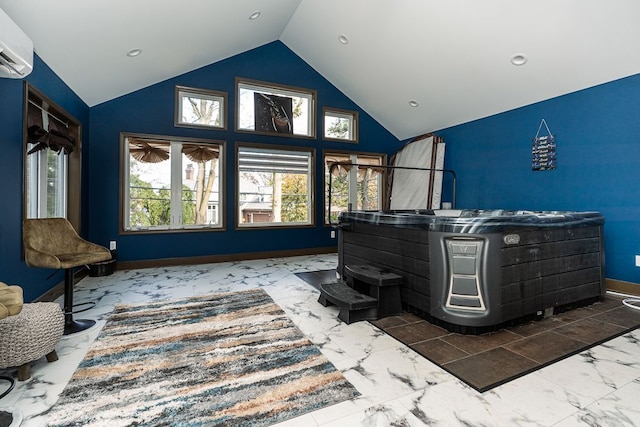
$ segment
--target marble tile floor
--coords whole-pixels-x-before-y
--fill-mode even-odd
[[[0,406],[17,406],[24,417],[23,426],[38,427],[44,425],[40,414],[53,405],[116,304],[173,299],[205,294],[263,288],[362,394],[356,399],[324,408],[280,424],[281,427],[316,426],[539,426],[640,426],[640,330],[634,331],[483,393],[476,391],[368,322],[358,322],[348,326],[337,319],[337,307],[323,307],[317,302],[318,291],[293,273],[336,268],[337,254],[321,255],[200,265],[118,271],[106,277],[87,277],[78,283],[74,297],[76,302],[96,301],[96,307],[78,316],[98,319],[97,327],[87,332],[63,338],[57,348],[59,360],[48,364],[44,358],[31,365],[32,378],[18,383],[13,391],[0,401]],[[16,374],[10,370],[0,370],[0,374]]]

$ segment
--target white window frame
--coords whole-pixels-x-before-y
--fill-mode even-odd
[[[309,89],[298,88],[256,81],[241,79],[236,79],[236,130],[240,132],[249,132],[290,137],[315,138],[316,128],[315,124],[316,96],[316,91]],[[306,101],[306,109],[300,119],[293,119],[293,134],[284,133],[255,131],[254,108],[253,94],[256,92],[271,95],[294,98],[300,98]],[[298,129],[302,126],[307,129]]]
[[[173,137],[132,134],[121,134],[122,193],[121,220],[121,231],[126,232],[168,231],[203,230],[220,230],[225,228],[224,216],[219,214],[224,211],[224,157],[225,143],[221,141]],[[130,187],[131,158],[129,148],[129,138],[140,139],[146,139],[165,143],[169,145],[170,195],[170,220],[168,225],[131,226],[130,207],[131,198]],[[183,224],[182,206],[182,187],[183,183],[182,174],[186,167],[183,163],[182,148],[184,144],[215,145],[219,150],[219,156],[217,160],[216,175],[217,175],[212,192],[218,192],[217,214],[217,223],[211,224]],[[176,187],[179,191],[173,191]]]
[[[311,148],[265,146],[245,143],[237,143],[236,148],[236,228],[267,228],[290,227],[303,227],[315,225],[314,192],[314,166],[315,150]],[[254,159],[262,155],[267,156],[277,156],[281,162],[282,170],[286,170],[288,160],[283,159],[287,156],[292,156],[292,168],[298,168],[301,157],[306,157],[306,188],[307,221],[301,222],[242,222],[241,218],[244,204],[248,201],[242,191],[241,174],[248,171],[255,172],[259,169],[270,170],[270,166],[262,167],[262,160],[258,159],[250,166],[248,162],[250,156]],[[260,200],[268,201],[272,200],[273,194],[267,191],[262,195]]]

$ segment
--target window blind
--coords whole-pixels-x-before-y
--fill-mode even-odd
[[[307,174],[310,169],[311,152],[276,150],[263,149],[252,147],[239,147],[238,154],[238,167],[241,172],[268,172]]]

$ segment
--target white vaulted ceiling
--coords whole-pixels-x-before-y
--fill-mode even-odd
[[[33,40],[36,53],[90,106],[94,105],[279,39],[398,138],[404,139],[635,74],[640,72],[640,0],[222,0],[0,0],[0,6]],[[517,67],[509,61],[516,54],[526,55],[527,63]],[[144,52],[133,60],[125,53],[136,47]],[[248,19],[256,11],[262,12],[257,20]],[[340,43],[339,36],[347,37],[348,44]],[[418,102],[418,107],[409,106],[411,100]]]

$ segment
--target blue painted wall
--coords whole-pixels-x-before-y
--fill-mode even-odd
[[[1,204],[0,215],[0,282],[20,284],[23,288],[26,301],[30,301],[39,296],[64,279],[64,274],[53,270],[30,268],[23,262],[21,252],[22,248],[23,164],[23,134],[24,80],[1,78],[0,83],[0,197]],[[25,80],[42,92],[82,123],[83,136],[83,150],[90,151],[88,138],[89,116],[89,107],[35,54],[33,71]],[[88,229],[88,222],[85,208],[82,220],[84,230]],[[87,192],[87,181],[83,183],[83,197]],[[83,168],[86,172],[87,159],[83,158]]]
[[[481,208],[547,210],[590,210],[602,212],[606,219],[605,232],[606,277],[640,284],[640,268],[634,265],[635,255],[640,253],[640,74],[486,118],[439,131],[447,143],[446,166],[455,170],[458,175],[458,208]],[[556,137],[557,149],[557,169],[548,171],[531,171],[531,143],[543,117]]]
[[[82,122],[83,130],[83,232],[92,240],[105,245],[117,239],[119,260],[137,260],[254,252],[331,246],[335,244],[325,227],[279,230],[233,230],[235,182],[233,163],[235,141],[311,146],[317,149],[316,168],[321,171],[321,152],[322,148],[391,153],[400,146],[400,142],[279,41],[90,108],[35,55],[34,72],[25,79]],[[606,216],[607,277],[640,284],[640,269],[633,265],[635,255],[640,253],[640,123],[640,75],[599,86],[437,132],[447,143],[446,167],[458,173],[458,207],[548,210],[599,210]],[[228,231],[220,232],[155,234],[143,236],[118,236],[119,158],[119,132],[135,132],[227,140],[226,170]],[[236,76],[317,90],[318,112],[325,106],[355,110],[360,113],[360,141],[358,145],[325,142],[319,137],[315,140],[274,137],[234,133],[235,80]],[[21,238],[23,155],[22,138],[23,80],[0,79],[0,198],[4,202],[0,215],[0,281],[22,285],[28,302],[63,280],[62,275],[51,270],[27,268],[21,258]],[[173,127],[174,85],[180,85],[227,91],[229,96],[228,132]],[[544,172],[531,172],[531,141],[542,118],[546,119],[558,142],[558,169]],[[316,184],[316,222],[322,225],[321,179]],[[321,124],[319,120],[317,134],[321,136]]]
[[[213,255],[234,254],[336,246],[336,240],[330,238],[329,229],[322,225],[322,148],[368,152],[393,153],[399,145],[399,141],[283,44],[278,41],[137,91],[91,108],[91,150],[89,154],[89,211],[91,218],[90,239],[106,245],[109,240],[118,240],[118,261],[126,261]],[[225,175],[227,195],[225,208],[227,221],[227,231],[185,232],[144,235],[118,235],[119,159],[119,132],[131,132],[163,135],[207,138],[226,141]],[[316,151],[315,214],[317,227],[268,230],[235,230],[235,145],[236,141],[282,145],[314,147]],[[313,140],[235,133],[235,77],[239,77],[317,90],[317,138]],[[191,129],[174,126],[174,89],[177,85],[228,92],[228,131]],[[321,113],[324,106],[359,111],[359,141],[358,145],[323,141]]]

